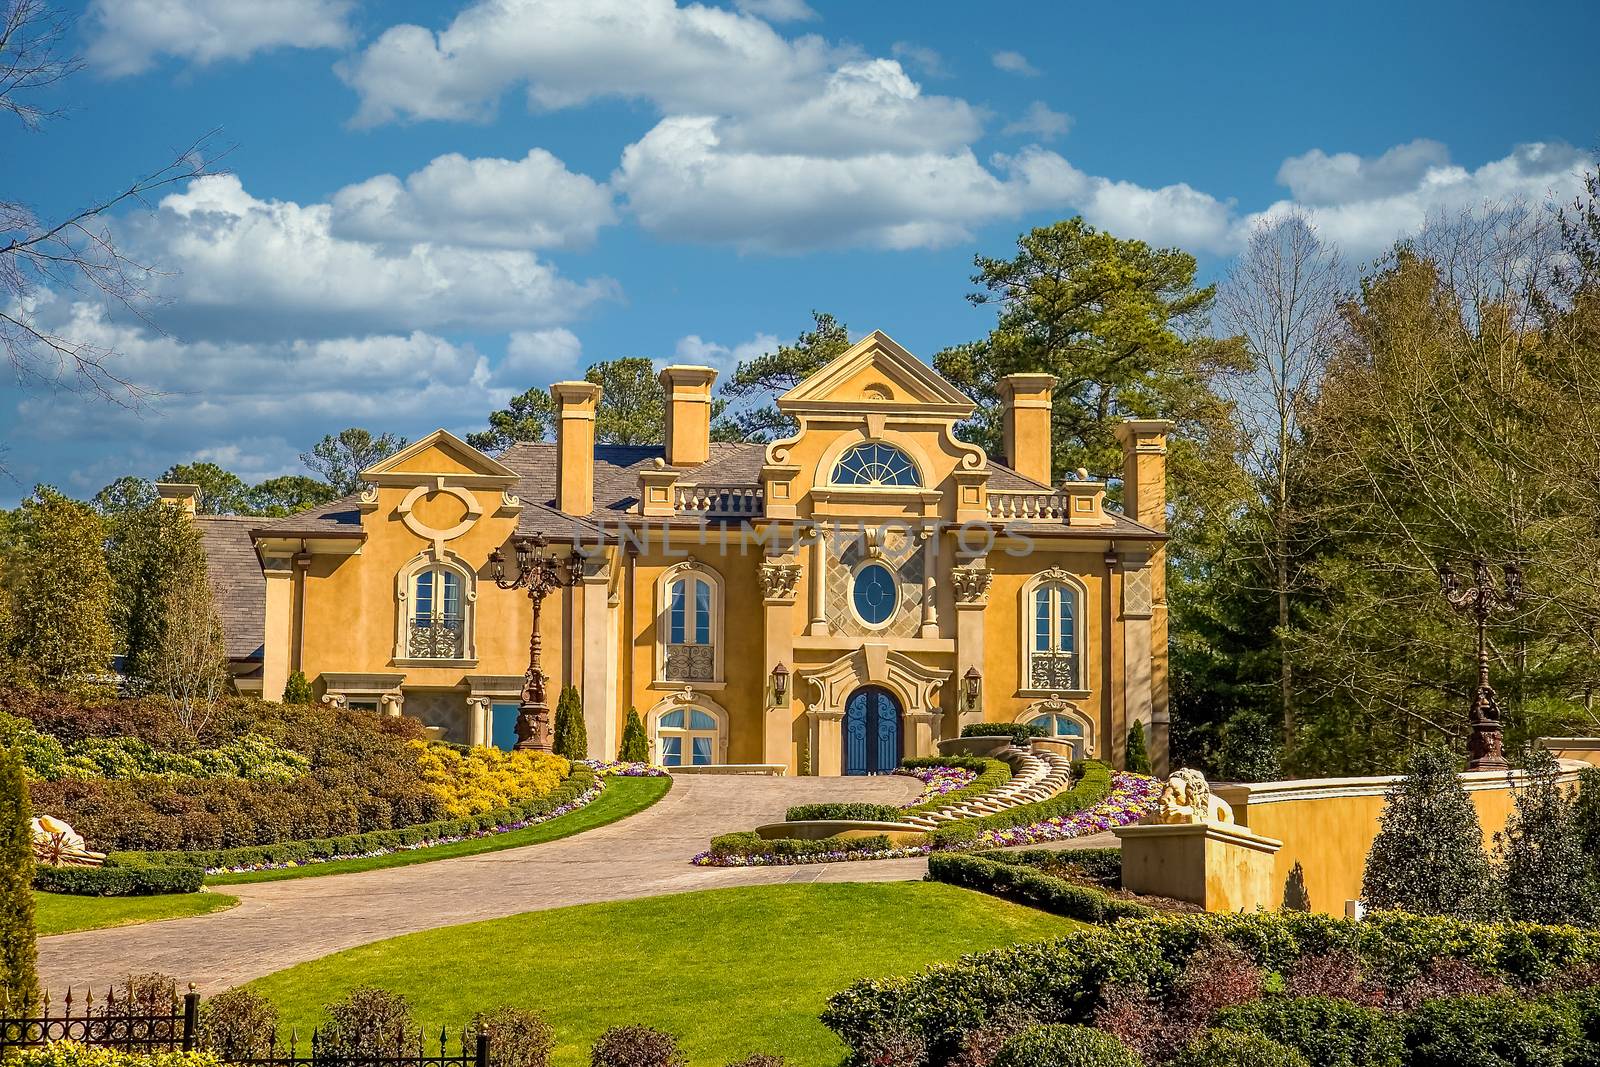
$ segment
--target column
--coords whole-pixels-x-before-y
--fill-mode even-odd
[[[826,537],[820,523],[815,529],[811,555],[809,582],[811,616],[808,631],[809,636],[827,636],[829,629],[826,619],[825,602],[827,555]]]
[[[279,558],[268,558],[262,563],[266,587],[264,615],[262,698],[269,701],[281,700],[290,670],[291,651],[293,646],[294,580],[291,560]]]
[[[937,526],[923,529],[920,533],[923,546],[923,597],[920,636],[926,638],[938,638],[939,632],[936,599],[937,588],[936,569],[938,558],[938,541]]]
[[[763,714],[762,763],[786,765],[790,773],[799,774],[805,771],[798,765],[793,753],[794,706],[800,681],[794,662],[794,610],[800,567],[792,556],[766,559],[760,566],[760,577],[763,594],[764,701]],[[775,703],[772,682],[774,669],[781,664],[788,670],[789,690],[783,702]]]
[[[907,733],[906,740],[909,753],[914,756],[929,756],[937,754],[937,733],[938,721],[941,717],[940,713],[929,711],[913,712],[907,711],[902,716]]]
[[[1148,560],[1129,559],[1126,562],[1122,578],[1123,666],[1124,711],[1121,736],[1111,739],[1119,749],[1125,747],[1127,731],[1137,722],[1144,723],[1147,739],[1153,730],[1152,625],[1152,575]]]
[[[582,697],[589,758],[609,760],[616,757],[620,741],[615,710],[617,684],[615,647],[610,633],[608,600],[611,571],[609,561],[602,559],[584,560],[581,582],[583,644],[582,673]]]
[[[468,744],[476,746],[488,746],[490,742],[490,716],[491,698],[486,696],[469,696],[467,700],[469,715]]]
[[[403,710],[404,696],[401,690],[381,694],[379,701],[381,714],[387,717],[399,717]]]
[[[809,713],[812,722],[811,735],[812,759],[818,776],[840,776],[842,772],[842,709],[820,709]]]

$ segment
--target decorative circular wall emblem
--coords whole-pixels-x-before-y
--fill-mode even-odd
[[[419,537],[436,543],[451,540],[465,534],[482,515],[482,510],[474,494],[459,486],[446,485],[441,478],[435,485],[417,485],[403,499],[397,508],[397,512],[408,529]],[[453,497],[463,505],[466,513],[461,521],[449,529],[439,530],[423,522],[413,511],[417,502],[435,494],[445,494]]]

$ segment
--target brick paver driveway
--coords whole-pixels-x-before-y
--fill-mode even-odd
[[[222,887],[242,901],[237,907],[214,915],[42,938],[38,944],[43,985],[56,995],[69,983],[102,987],[133,971],[161,971],[212,992],[336,951],[408,932],[563,906],[728,886],[791,882],[887,881],[921,879],[927,863],[920,859],[736,869],[694,867],[687,860],[714,835],[777,820],[790,804],[829,800],[904,803],[915,796],[920,784],[903,775],[854,779],[679,776],[667,796],[642,814],[560,841],[480,855],[361,873]]]

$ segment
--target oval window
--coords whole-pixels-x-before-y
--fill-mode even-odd
[[[856,612],[863,622],[871,626],[878,626],[887,622],[893,615],[898,597],[898,584],[892,570],[880,563],[870,563],[860,569],[854,578],[853,601]]]

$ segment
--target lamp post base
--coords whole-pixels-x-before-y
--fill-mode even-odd
[[[553,739],[548,706],[542,703],[524,703],[520,705],[516,727],[517,741],[513,750],[549,752],[553,751]]]

